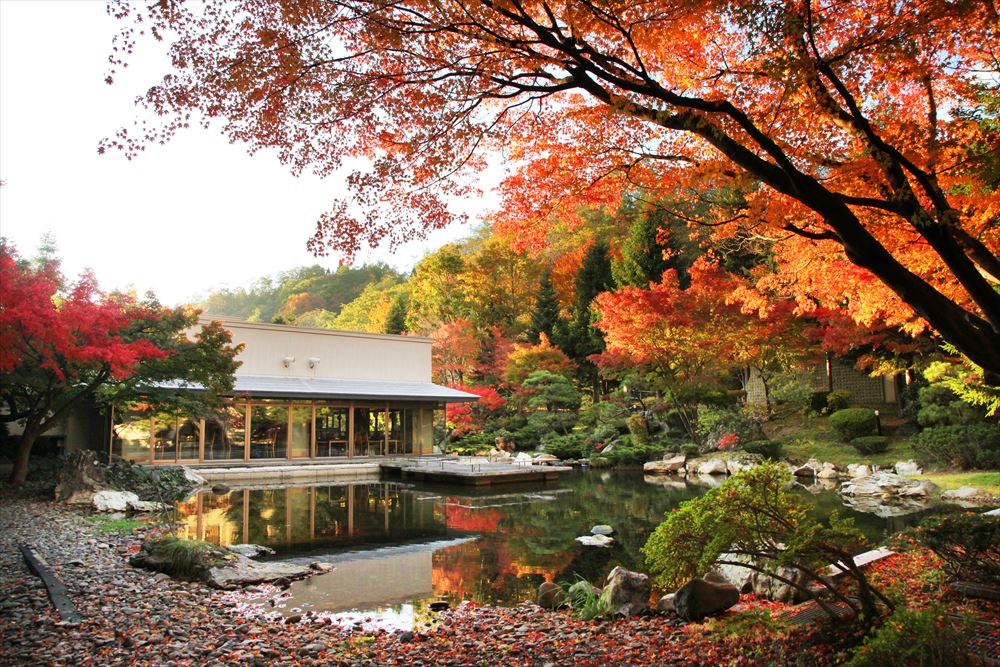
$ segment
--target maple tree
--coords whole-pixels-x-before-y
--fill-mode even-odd
[[[434,371],[438,379],[449,385],[463,385],[467,375],[475,369],[480,346],[472,323],[466,319],[458,319],[442,325],[431,334],[432,342],[432,356]]]
[[[50,260],[37,266],[19,260],[13,248],[0,243],[0,397],[6,409],[0,421],[22,425],[10,481],[20,485],[26,478],[31,451],[38,438],[56,425],[89,398],[106,402],[129,401],[154,392],[167,404],[172,400],[153,385],[158,381],[179,380],[200,385],[202,392],[168,392],[179,405],[207,404],[232,387],[235,358],[241,347],[229,347],[230,336],[217,322],[204,326],[193,342],[183,332],[196,323],[198,311],[162,308],[154,302],[140,303],[127,294],[101,294],[93,276],[85,272],[73,286],[62,292],[58,263]]]
[[[492,386],[471,386],[459,385],[452,388],[478,395],[480,400],[474,402],[450,403],[446,405],[446,421],[452,429],[452,435],[457,438],[472,433],[481,431],[484,423],[490,414],[504,406],[506,402]]]
[[[508,354],[504,371],[504,378],[509,385],[519,386],[534,372],[544,370],[558,375],[571,376],[574,370],[574,365],[572,361],[562,350],[552,344],[546,334],[540,333],[538,344],[516,344]]]
[[[510,231],[523,247],[538,247],[554,217],[572,220],[584,206],[611,206],[628,187],[653,192],[681,183],[730,184],[748,193],[740,210],[716,229],[720,237],[748,228],[775,241],[777,274],[769,282],[797,295],[804,309],[814,300],[845,302],[852,317],[922,329],[924,321],[989,373],[1000,373],[1000,309],[997,216],[1000,194],[986,183],[1000,140],[989,115],[1000,21],[993,3],[906,0],[896,3],[791,0],[764,5],[746,0],[625,2],[618,0],[432,2],[349,0],[246,0],[216,3],[109,3],[124,26],[112,52],[111,83],[140,38],[168,39],[173,70],[141,100],[158,121],[120,130],[99,148],[122,148],[131,156],[192,124],[221,120],[221,131],[255,151],[271,149],[294,170],[325,174],[360,164],[346,179],[352,193],[320,218],[311,248],[355,254],[363,244],[399,243],[454,221],[448,200],[477,195],[475,174],[498,152],[511,159],[496,228]]]
[[[627,287],[598,295],[595,301],[600,316],[595,325],[604,333],[606,350],[594,358],[604,374],[643,372],[654,386],[666,393],[689,435],[697,442],[697,405],[705,388],[719,387],[722,379],[732,368],[742,365],[747,349],[743,339],[754,316],[742,312],[740,304],[726,300],[736,283],[731,276],[714,265],[699,260],[691,269],[692,283],[688,289],[681,289],[676,270],[665,270],[661,281],[645,289]]]

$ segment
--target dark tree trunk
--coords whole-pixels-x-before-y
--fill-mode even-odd
[[[31,450],[42,430],[37,426],[26,427],[20,439],[18,446],[14,463],[9,480],[10,484],[15,487],[23,485],[26,479]]]

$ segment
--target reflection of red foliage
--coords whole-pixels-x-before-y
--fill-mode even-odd
[[[473,532],[494,533],[498,531],[499,523],[507,516],[503,510],[497,508],[479,509],[457,506],[450,504],[446,508],[446,522],[448,528]]]

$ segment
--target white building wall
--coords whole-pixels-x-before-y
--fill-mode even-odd
[[[407,382],[431,382],[431,339],[425,337],[385,335],[230,321],[223,321],[224,327],[231,331],[234,343],[245,343],[246,347],[239,357],[243,363],[237,372],[237,376],[276,376]],[[285,366],[285,358],[292,359]]]

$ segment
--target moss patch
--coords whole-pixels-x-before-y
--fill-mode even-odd
[[[96,515],[83,518],[85,521],[93,525],[98,531],[106,533],[127,534],[134,532],[134,529],[148,525],[141,521],[130,519],[113,519],[106,516]]]

